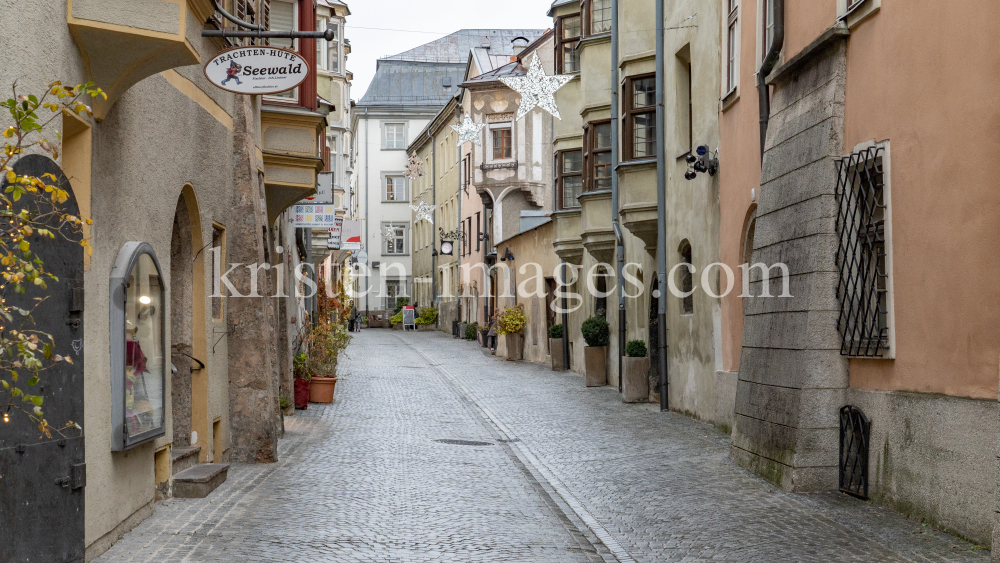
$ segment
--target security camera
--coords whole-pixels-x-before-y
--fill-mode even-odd
[[[686,161],[688,164],[692,164],[696,162],[698,160],[696,156],[694,154],[690,153],[686,156]]]
[[[686,180],[693,180],[697,177],[697,173],[693,170],[689,169],[685,172],[684,176]]]

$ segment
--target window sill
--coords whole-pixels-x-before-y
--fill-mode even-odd
[[[721,110],[723,112],[727,111],[740,97],[739,91],[739,87],[735,86],[727,93],[722,97],[721,102],[722,105]]]
[[[649,158],[635,159],[621,162],[615,166],[615,171],[630,171],[630,169],[639,169],[647,167],[655,167],[657,162],[655,157],[653,158]]]
[[[409,200],[382,200],[382,203],[411,203],[411,201]]]
[[[853,29],[854,27],[875,14],[880,10],[881,0],[860,0],[838,17],[838,22],[846,22],[848,29]]]
[[[380,149],[384,151],[406,151],[406,149],[404,148],[384,148],[384,147]]]

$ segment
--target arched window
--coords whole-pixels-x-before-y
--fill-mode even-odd
[[[693,274],[690,268],[682,266],[679,268],[681,292],[686,295],[682,299],[682,315],[693,315]],[[682,264],[692,265],[692,252],[690,243],[686,240],[683,240],[679,248],[680,260]]]
[[[599,317],[606,318],[607,306],[607,280],[608,274],[607,269],[602,266],[598,268],[595,283],[596,294],[594,304],[594,315]]]
[[[112,411],[112,451],[122,451],[165,434],[165,378],[168,361],[165,355],[165,319],[164,314],[165,290],[158,261],[152,246],[143,242],[129,242],[120,250],[110,277],[110,331]]]

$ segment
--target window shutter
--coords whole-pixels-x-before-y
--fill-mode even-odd
[[[293,4],[280,1],[276,1],[271,6],[270,19],[271,29],[277,31],[292,31],[295,29]],[[271,45],[284,48],[292,48],[293,43],[291,39],[283,38],[272,38]]]
[[[260,23],[266,30],[270,30],[270,4],[271,0],[261,0],[261,12]],[[264,45],[270,45],[270,39],[264,37],[263,42]]]

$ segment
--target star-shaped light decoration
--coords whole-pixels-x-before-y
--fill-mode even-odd
[[[472,141],[476,146],[481,146],[480,132],[484,128],[485,124],[481,123],[475,123],[469,114],[465,114],[461,126],[452,125],[451,128],[460,134],[458,142],[461,147],[466,141]]]
[[[415,155],[411,155],[406,166],[406,171],[404,172],[404,176],[412,180],[424,176],[423,161]]]
[[[433,211],[438,206],[427,204],[422,198],[417,206],[410,205],[411,210],[415,212],[418,221],[421,220],[426,220],[433,223]]]
[[[526,76],[504,77],[499,78],[503,83],[520,94],[521,99],[516,118],[519,120],[537,106],[547,111],[555,117],[562,120],[553,96],[555,92],[574,77],[570,75],[546,75],[541,65],[537,51],[531,61]]]
[[[384,225],[382,230],[382,234],[383,240],[387,243],[392,243],[395,239],[396,232],[394,228],[390,225]]]

